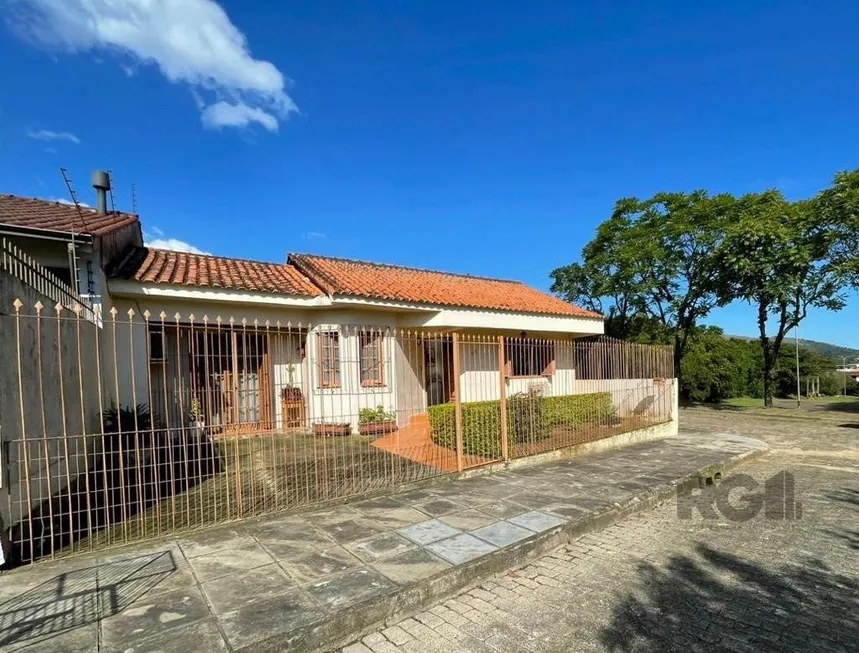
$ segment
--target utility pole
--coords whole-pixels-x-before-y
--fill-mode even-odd
[[[847,373],[846,371],[847,367],[846,360],[846,356],[843,356],[843,364],[842,368],[844,371],[842,372],[843,378],[843,396],[846,397],[847,395]]]

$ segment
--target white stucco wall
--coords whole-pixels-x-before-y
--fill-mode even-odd
[[[407,334],[416,327],[437,328],[448,333],[452,326],[487,334],[496,333],[514,336],[526,331],[529,337],[559,338],[571,343],[574,337],[602,332],[601,320],[539,315],[524,315],[474,309],[446,309],[338,298],[287,298],[260,294],[154,285],[150,286],[115,280],[109,282],[112,292],[134,295],[105,301],[118,309],[118,320],[125,323],[130,307],[135,311],[138,322],[143,311],[148,309],[157,323],[160,312],[166,312],[168,325],[175,326],[175,313],[179,313],[184,324],[192,313],[198,326],[205,314],[211,322],[219,315],[224,323],[229,319],[288,324],[308,332],[303,360],[297,352],[302,343],[290,342],[288,346],[272,339],[273,403],[276,425],[282,425],[281,392],[287,385],[291,363],[294,385],[302,387],[308,422],[348,422],[357,429],[359,409],[381,406],[387,411],[394,411],[401,426],[427,407],[425,345]],[[461,388],[463,402],[500,398],[500,384],[497,340],[490,336],[461,343]],[[120,353],[132,350],[129,338],[140,338],[133,357],[121,355],[118,366],[120,404],[132,403],[132,378],[138,399],[146,382],[145,331],[118,327],[115,347]],[[545,395],[573,394],[575,377],[571,347],[558,346],[554,373],[543,377],[509,378],[505,380],[507,396],[539,386]],[[384,340],[384,385],[367,387],[360,384],[360,354],[356,326],[371,325],[392,330]],[[341,384],[339,388],[320,388],[317,364],[317,334],[332,329],[340,331]],[[113,348],[112,324],[105,324]]]
[[[675,379],[656,380],[648,378],[638,379],[577,380],[575,394],[610,391],[612,395],[613,404],[619,417],[642,416],[652,418],[662,418],[676,421],[678,413],[678,393]]]
[[[461,379],[462,401],[467,402],[500,399],[501,391],[498,373],[499,367],[498,342],[467,342],[462,344],[460,361],[462,374]],[[556,341],[555,348],[555,368],[553,373],[543,376],[509,377],[505,378],[505,390],[508,397],[518,393],[527,393],[532,389],[538,389],[545,396],[560,396],[574,393],[576,375],[574,361],[572,341]]]

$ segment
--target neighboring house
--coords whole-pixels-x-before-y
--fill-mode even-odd
[[[850,377],[859,383],[859,363],[851,363],[845,365],[845,366],[836,370],[837,372]]]
[[[76,291],[86,303],[98,304],[101,296],[106,293],[105,267],[129,247],[143,245],[141,227],[137,216],[69,204],[0,194],[0,236],[12,246],[16,246],[41,265],[60,282]]]

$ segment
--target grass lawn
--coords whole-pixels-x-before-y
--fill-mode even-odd
[[[371,437],[353,436],[323,438],[299,434],[264,433],[256,435],[218,439],[215,443],[222,465],[222,471],[185,491],[151,505],[147,509],[74,544],[64,553],[94,549],[185,531],[204,526],[283,511],[427,478],[439,474],[437,470],[371,446]]]
[[[853,396],[845,396],[825,396],[813,398],[802,398],[800,403],[804,404],[825,405],[829,404],[852,403],[859,401],[859,397]],[[763,399],[750,397],[737,397],[724,400],[719,405],[730,408],[756,408],[763,407]],[[796,400],[794,396],[786,398],[779,398],[774,401],[777,406],[784,407],[791,403],[795,407]]]

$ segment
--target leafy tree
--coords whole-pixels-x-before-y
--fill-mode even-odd
[[[740,198],[737,219],[730,227],[717,255],[725,283],[731,289],[724,295],[734,295],[756,307],[760,346],[762,355],[763,395],[765,406],[772,406],[776,367],[784,337],[805,318],[809,306],[837,310],[844,306],[843,286],[844,276],[840,268],[832,263],[831,254],[837,238],[833,229],[822,228],[813,203],[803,202],[791,204],[776,190],[758,194],[750,194]]]
[[[819,228],[827,231],[832,242],[832,263],[854,287],[859,287],[859,169],[836,173],[832,186],[820,192],[811,202],[812,208],[819,222]]]
[[[729,288],[721,279],[715,256],[736,207],[736,201],[729,195],[710,196],[701,190],[690,193],[660,193],[647,200],[628,198],[618,201],[611,217],[599,226],[596,237],[586,245],[582,253],[583,262],[554,270],[552,290],[568,300],[580,302],[605,314],[611,334],[623,338],[647,332],[649,338],[658,339],[667,336],[675,349],[675,368],[682,374],[681,361],[696,324],[716,306],[727,301],[725,293]]]
[[[681,393],[684,398],[694,401],[716,402],[733,397],[759,394],[759,389],[755,388],[755,382],[760,376],[759,371],[760,365],[755,355],[756,349],[749,341],[725,338],[721,329],[717,327],[703,327],[696,330],[690,337],[686,353],[682,362],[683,369]]]

